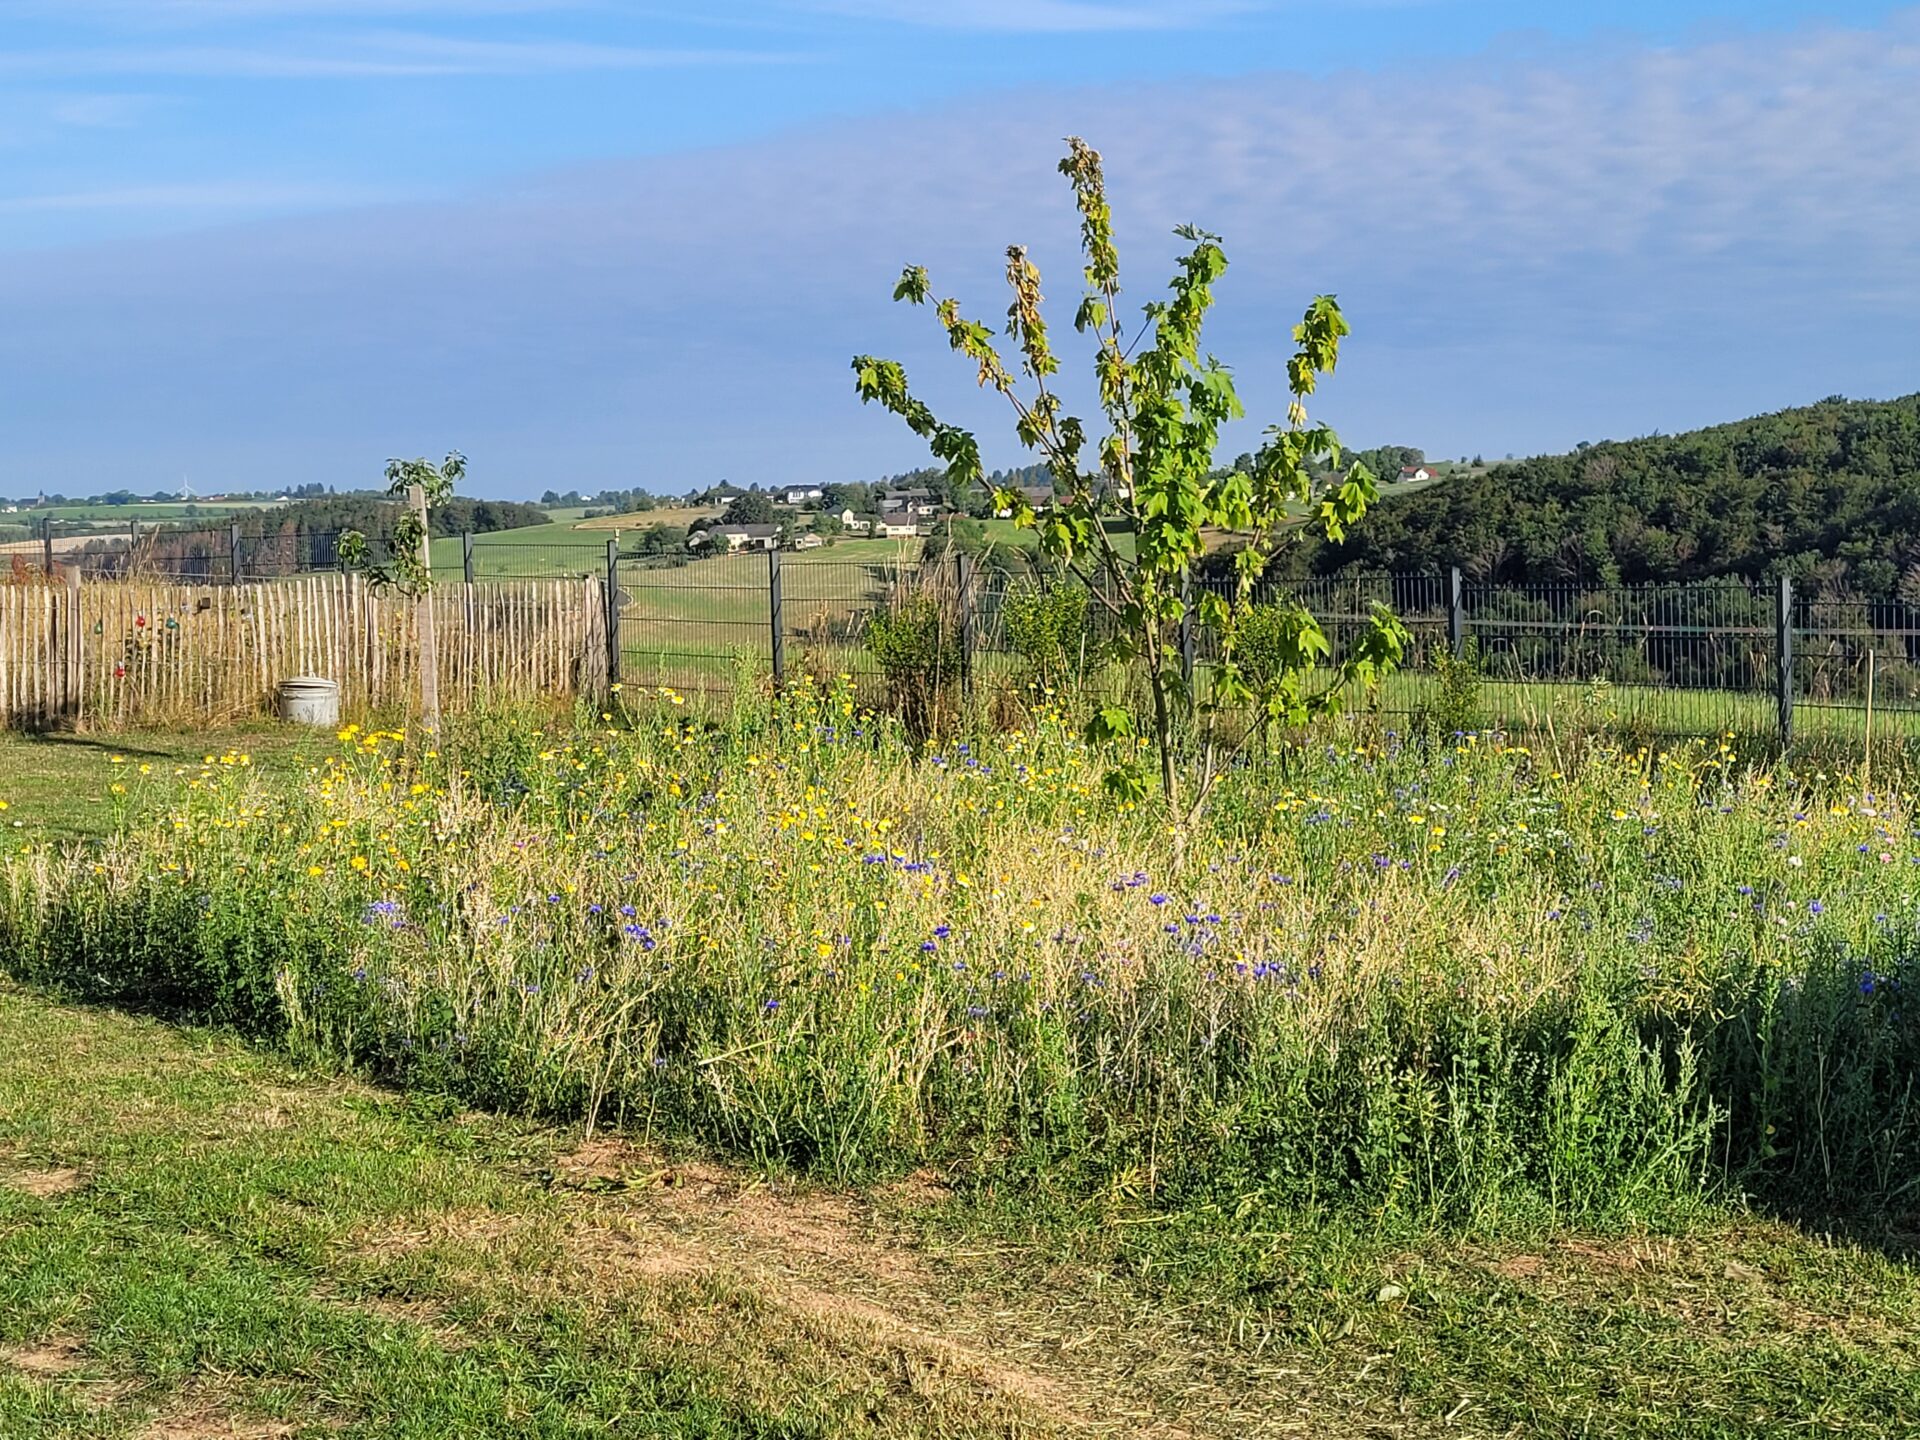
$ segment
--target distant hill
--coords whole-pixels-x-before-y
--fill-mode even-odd
[[[1920,600],[1920,394],[1885,402],[1838,399],[1682,434],[1594,444],[1570,454],[1499,464],[1484,471],[1453,474],[1416,494],[1392,495],[1342,545],[1308,544],[1290,557],[1289,571],[1325,574],[1357,570],[1431,573],[1456,564],[1472,578],[1495,582],[1563,581],[1590,584],[1768,576],[1785,570],[1818,594]]]

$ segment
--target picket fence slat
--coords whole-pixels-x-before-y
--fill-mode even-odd
[[[94,726],[104,728],[234,719],[270,711],[279,682],[296,674],[317,674],[340,682],[343,704],[352,713],[409,713],[417,706],[417,609],[404,595],[372,589],[357,576],[320,574],[240,586],[0,576],[0,727]],[[438,649],[441,692],[466,702],[553,697],[593,678],[593,658],[604,646],[596,595],[569,582],[501,581],[441,588],[434,596],[436,622],[448,638]]]

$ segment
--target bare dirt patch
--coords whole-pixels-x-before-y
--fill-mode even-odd
[[[486,1249],[501,1238],[520,1228],[521,1222],[514,1217],[489,1209],[472,1208],[436,1212],[387,1227],[363,1232],[351,1241],[351,1248],[370,1254],[411,1252],[439,1245],[471,1246]]]
[[[31,1345],[16,1347],[0,1347],[0,1365],[34,1378],[51,1378],[70,1374],[85,1366],[84,1350],[78,1342],[67,1338],[54,1338]]]
[[[242,1420],[236,1417],[214,1413],[199,1413],[160,1420],[140,1433],[140,1440],[274,1440],[294,1433],[296,1427],[281,1423]]]
[[[553,1162],[552,1183],[582,1193],[569,1197],[560,1244],[565,1258],[605,1283],[656,1288],[710,1283],[744,1290],[789,1319],[813,1343],[855,1359],[887,1384],[948,1404],[1004,1406],[1016,1433],[1039,1421],[1046,1432],[1186,1439],[1196,1435],[1243,1434],[1274,1418],[1264,1377],[1194,1369],[1165,1330],[1154,1330],[1147,1349],[1130,1316],[1112,1312],[1098,1299],[1044,1285],[1040,1294],[1007,1287],[1001,1267],[987,1260],[988,1277],[972,1276],[919,1246],[887,1213],[936,1204],[948,1193],[939,1175],[922,1171],[874,1199],[784,1184],[708,1162],[679,1161],[614,1138],[599,1137]],[[1193,1355],[1220,1352],[1195,1337]]]
[[[0,1184],[28,1196],[45,1199],[55,1199],[77,1191],[84,1183],[84,1177],[78,1169],[59,1168],[42,1170],[23,1170],[0,1173]]]

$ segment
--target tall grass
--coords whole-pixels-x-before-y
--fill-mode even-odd
[[[1158,814],[1101,795],[1101,769],[1064,717],[1044,710],[1020,731],[916,747],[841,691],[804,687],[773,704],[743,698],[728,721],[695,718],[668,693],[622,716],[553,723],[497,712],[462,720],[435,743],[349,729],[338,756],[295,784],[265,785],[233,754],[172,777],[127,777],[117,833],[85,850],[29,844],[3,868],[0,959],[26,980],[243,1028],[311,1056],[541,1114],[580,1115],[854,1178],[927,1164],[1093,1190],[1238,1204],[1251,1197],[1455,1221],[1647,1215],[1736,1189],[1816,1204],[1898,1204],[1920,1193],[1920,1023],[1908,1003],[1920,854],[1905,798],[1793,789],[1705,744],[1654,758],[1598,748],[1561,770],[1491,736],[1432,746],[1323,744],[1232,773],[1202,830],[1177,845]]]

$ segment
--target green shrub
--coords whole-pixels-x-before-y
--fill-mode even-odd
[[[1023,665],[1026,682],[1043,690],[1063,691],[1077,679],[1083,679],[1091,665],[1098,664],[1097,646],[1090,621],[1090,595],[1078,584],[1047,585],[1031,580],[1018,580],[1009,585],[1003,601],[1002,612],[1008,646]]]
[[[916,749],[925,745],[951,707],[951,700],[963,674],[958,619],[942,599],[923,589],[899,593],[869,619],[864,636],[865,645],[886,678],[890,710],[900,720]]]

